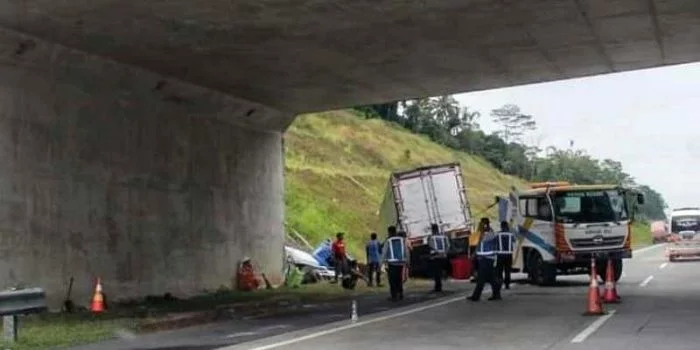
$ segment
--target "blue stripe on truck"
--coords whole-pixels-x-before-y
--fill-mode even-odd
[[[546,251],[552,255],[556,255],[556,248],[550,244],[545,241],[542,237],[526,229],[524,226],[520,225],[519,228],[519,233],[521,234],[535,245],[541,248]]]

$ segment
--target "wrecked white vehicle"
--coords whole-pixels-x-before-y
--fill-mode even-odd
[[[297,267],[304,273],[304,277],[302,283],[315,283],[321,280],[328,280],[334,278],[334,271],[322,265],[310,254],[302,250],[294,248],[289,246],[285,246],[285,261],[287,264],[287,268],[285,270],[291,266]]]

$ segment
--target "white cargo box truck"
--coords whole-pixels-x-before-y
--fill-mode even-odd
[[[431,224],[435,223],[450,239],[452,244],[451,255],[466,253],[468,249],[468,239],[472,226],[470,208],[464,184],[460,165],[455,163],[421,167],[411,170],[392,173],[389,180],[382,205],[379,212],[380,218],[377,232],[381,235],[386,234],[388,226],[395,225],[398,231],[405,231],[411,246],[411,258],[410,271],[412,275],[426,275],[429,252],[427,245],[428,238],[431,233]]]

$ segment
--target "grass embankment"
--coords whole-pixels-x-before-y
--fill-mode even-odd
[[[473,215],[481,216],[485,207],[493,202],[494,195],[506,193],[512,185],[520,186],[524,184],[520,179],[502,174],[483,159],[439,145],[422,136],[411,133],[402,128],[378,119],[366,120],[347,110],[299,116],[285,135],[286,175],[286,202],[288,227],[304,234],[313,245],[341,231],[346,232],[351,254],[363,259],[362,245],[372,231],[377,230],[378,211],[389,175],[393,171],[428,165],[455,161],[461,163]],[[380,236],[384,236],[384,231],[379,231]]]
[[[636,221],[632,226],[632,242],[633,248],[639,248],[650,245],[653,243],[651,230],[648,222],[642,221]]]

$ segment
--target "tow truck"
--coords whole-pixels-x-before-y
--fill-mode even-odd
[[[669,242],[666,248],[666,255],[671,262],[675,262],[680,258],[696,258],[700,257],[700,208],[680,208],[672,210],[669,220],[672,234],[669,239]]]
[[[532,283],[538,285],[554,285],[557,275],[589,274],[591,257],[597,261],[596,273],[604,278],[607,258],[612,259],[615,281],[621,277],[622,269],[622,259],[632,258],[631,239],[631,225],[636,206],[644,203],[643,194],[635,189],[616,185],[574,185],[561,181],[530,184],[530,189],[522,191],[514,188],[507,196],[495,198],[499,203],[499,218],[510,223],[518,238],[513,258],[513,270],[527,273]]]

